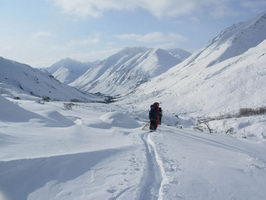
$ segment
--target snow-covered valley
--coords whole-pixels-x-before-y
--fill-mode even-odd
[[[265,12],[254,19],[234,25],[221,32],[204,48],[190,56],[188,52],[180,49],[165,50],[158,48],[126,48],[104,60],[90,63],[83,63],[69,59],[61,60],[47,69],[51,74],[44,70],[34,69],[27,65],[0,57],[0,200],[159,200],[174,200],[178,199],[195,200],[264,200],[266,195],[266,97],[265,93],[266,87],[266,16]],[[148,117],[150,105],[156,101],[163,109],[162,123],[155,132],[150,132]]]
[[[156,132],[149,132],[146,122],[140,114],[137,121],[135,115],[130,115],[131,110],[125,111],[123,107],[111,104],[81,103],[73,105],[71,110],[65,108],[63,102],[51,102],[43,104],[29,100],[15,100],[1,97],[1,105],[9,103],[8,107],[1,108],[2,114],[7,109],[13,108],[13,112],[22,117],[20,119],[5,117],[1,114],[0,127],[0,184],[1,198],[5,200],[19,200],[86,199],[136,199],[140,200],[153,199],[251,199],[261,199],[265,198],[266,159],[265,152],[266,148],[265,141],[252,141],[244,139],[237,139],[226,135],[208,134],[193,130],[192,128],[181,129],[163,124]]]

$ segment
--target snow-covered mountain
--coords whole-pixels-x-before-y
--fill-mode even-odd
[[[183,62],[174,67],[165,73],[149,82],[139,87],[137,91],[130,97],[126,97],[131,100],[134,99],[133,103],[143,108],[148,106],[154,101],[161,101],[166,110],[177,113],[194,113],[194,115],[212,114],[216,115],[222,113],[226,113],[236,111],[240,108],[253,108],[265,106],[266,98],[265,92],[266,90],[266,70],[265,66],[266,62],[266,13],[254,19],[228,28],[212,40],[208,46],[199,52],[194,54]]]
[[[61,83],[55,79],[48,73],[41,71],[37,69],[34,69],[27,65],[23,64],[10,60],[0,57],[0,85],[1,93],[5,92],[10,93],[16,92],[17,93],[26,93],[34,96],[38,96],[42,97],[46,96],[52,99],[61,100],[65,100],[78,99],[84,101],[92,101],[99,100],[99,97],[90,94],[86,94],[76,89]]]
[[[58,61],[49,67],[45,69],[50,73],[58,80],[63,83],[68,84],[72,82],[88,70],[89,68],[90,67],[94,65],[94,63],[84,63],[68,58]]]
[[[100,92],[104,94],[115,95],[127,94],[143,83],[165,72],[175,65],[184,60],[189,53],[181,49],[169,51],[158,48],[157,49],[149,48],[136,47],[134,48],[126,48],[104,60],[97,65],[91,68],[84,74],[70,85],[85,91],[96,92]],[[178,56],[178,52],[180,52],[180,56]]]
[[[207,66],[209,67],[232,57],[240,55],[245,52],[249,49],[256,46],[264,40],[266,36],[266,11],[264,13],[248,21],[237,24],[235,24],[228,28],[223,31],[210,41],[208,45],[200,51],[192,56],[187,61],[186,65],[189,66],[197,64],[203,66],[203,67]]]

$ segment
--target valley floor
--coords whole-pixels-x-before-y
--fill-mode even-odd
[[[81,104],[74,106],[72,110],[65,109],[62,102],[54,102],[42,104],[32,101],[16,101],[21,109],[12,115],[19,115],[19,118],[2,118],[0,122],[0,200],[7,200],[129,200],[171,200],[175,199],[200,200],[222,200],[226,199],[243,200],[263,200],[266,195],[266,146],[264,142],[246,140],[218,134],[212,135],[188,129],[179,129],[175,127],[163,125],[155,132],[149,132],[146,122],[137,121],[131,116],[121,113],[122,109],[110,104]]]

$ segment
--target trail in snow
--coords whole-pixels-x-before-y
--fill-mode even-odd
[[[143,182],[144,181],[141,193],[140,194],[140,198],[138,199],[148,199],[152,200],[155,199],[162,200],[163,198],[163,186],[165,182],[166,177],[164,171],[162,160],[160,158],[155,145],[150,136],[151,133],[147,132],[140,137],[143,141],[145,147],[147,163]]]
[[[126,200],[130,199],[143,200],[172,200],[176,199],[203,200],[211,199],[222,200],[227,199],[260,200],[265,198],[265,183],[266,171],[265,142],[258,143],[246,140],[240,140],[230,137],[217,134],[206,134],[187,129],[180,129],[163,125],[159,126],[162,131],[152,132],[145,131],[148,127],[141,128],[141,123],[128,115],[115,111],[117,107],[105,107],[101,104],[93,104],[77,106],[72,110],[64,110],[62,103],[56,102],[42,105],[35,102],[20,100],[20,104],[23,109],[36,113],[42,117],[42,121],[34,120],[28,121],[24,119],[22,123],[0,121],[0,200],[4,193],[9,200],[13,199],[42,200],[84,200],[104,199],[113,200]],[[111,109],[113,112],[105,113]],[[53,126],[50,125],[53,119]]]
[[[189,199],[193,200],[206,199],[240,199],[244,200],[255,199],[259,200],[265,197],[265,178],[266,171],[265,158],[265,145],[259,144],[244,140],[237,140],[231,137],[220,135],[213,135],[198,133],[191,130],[180,130],[173,127],[162,126],[164,133],[155,134],[151,137],[157,148],[161,159],[162,159],[165,172],[167,179],[167,183],[162,185],[164,195],[163,199]]]

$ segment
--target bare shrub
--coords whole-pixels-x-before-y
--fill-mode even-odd
[[[249,108],[240,108],[239,113],[240,116],[248,116],[252,114],[253,112],[253,110]]]
[[[239,115],[240,117],[245,116],[260,115],[265,114],[266,112],[266,107],[261,107],[253,109],[251,108],[241,108],[239,111]]]
[[[72,107],[76,104],[70,103],[64,103],[64,108],[67,110],[72,110]]]
[[[71,99],[71,102],[81,103],[82,101],[79,99]]]
[[[49,98],[51,97],[46,96],[42,97],[42,100],[46,102],[48,102],[52,99]]]

